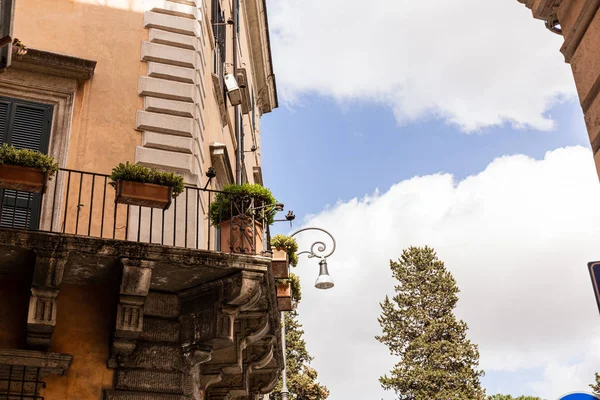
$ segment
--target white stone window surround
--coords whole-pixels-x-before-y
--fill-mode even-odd
[[[65,168],[67,163],[74,105],[78,83],[92,78],[97,62],[35,49],[28,49],[28,53],[23,56],[13,58],[12,65],[0,74],[0,93],[7,97],[52,105],[53,111],[48,154],[54,157],[60,167]],[[52,199],[43,196],[40,224],[40,230],[57,230],[60,226],[59,218],[54,221],[54,226],[50,227],[50,217],[53,208]],[[48,188],[47,193],[54,193],[56,180],[48,181]]]

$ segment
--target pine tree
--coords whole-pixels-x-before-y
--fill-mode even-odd
[[[595,376],[596,383],[594,384],[590,384],[589,386],[593,389],[593,393],[598,396],[600,396],[600,374],[596,373]]]
[[[395,295],[390,299],[388,295],[381,305],[382,313],[378,320],[382,328],[382,335],[376,337],[378,341],[386,345],[392,354],[400,359],[388,375],[380,376],[380,383],[385,390],[395,390],[399,400],[485,400],[485,390],[481,388],[480,379],[484,373],[478,369],[479,361],[478,347],[466,338],[468,328],[465,322],[457,320],[453,312],[457,302],[459,290],[453,277],[445,268],[443,262],[438,259],[434,250],[428,247],[411,247],[403,252],[398,262],[389,261],[393,277],[399,282],[395,287]]]
[[[298,320],[298,312],[294,310],[286,313],[285,317],[286,329],[286,363],[288,383],[288,388],[291,398],[298,400],[326,400],[329,396],[329,392],[326,386],[322,385],[317,381],[318,372],[309,365],[313,359],[308,352],[306,348],[306,343],[303,337],[304,332],[301,325]],[[301,298],[301,291],[299,279],[294,274],[290,274],[292,289],[292,297],[297,304]],[[282,385],[281,378],[275,391],[280,393]]]

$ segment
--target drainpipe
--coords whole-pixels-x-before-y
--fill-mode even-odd
[[[236,164],[236,184],[242,184],[242,178],[243,160],[244,150],[243,139],[240,127],[241,123],[240,118],[240,105],[234,107],[234,131],[237,143]],[[239,13],[237,0],[233,0],[232,3],[233,31],[232,37],[233,39],[233,74],[235,79],[238,80],[238,50],[237,45],[238,13]]]

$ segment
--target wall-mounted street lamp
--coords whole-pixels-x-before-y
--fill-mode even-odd
[[[298,230],[289,236],[293,237],[302,232],[310,230],[317,230],[326,233],[331,238],[333,245],[331,251],[327,253],[327,245],[321,241],[317,241],[312,244],[309,250],[299,252],[298,255],[304,254],[308,254],[308,258],[320,258],[319,266],[320,268],[320,272],[314,286],[319,289],[329,289],[334,286],[334,282],[328,272],[327,261],[325,260],[334,253],[336,249],[336,241],[332,234],[321,228],[309,227]]]
[[[308,258],[320,258],[319,265],[319,275],[316,280],[315,285],[316,288],[324,290],[332,288],[334,286],[334,282],[329,274],[326,259],[332,255],[336,249],[336,241],[332,234],[321,228],[309,227],[298,230],[289,236],[293,237],[302,232],[313,230],[324,232],[326,234],[331,238],[333,245],[331,251],[327,252],[327,245],[321,241],[317,241],[312,244],[308,250],[297,253],[299,255],[304,254],[308,254]],[[286,351],[286,341],[285,312],[281,312],[282,320],[282,338],[283,360],[282,383],[282,388],[280,394],[280,400],[289,400],[289,394],[287,384]]]

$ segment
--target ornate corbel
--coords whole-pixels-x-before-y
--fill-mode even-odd
[[[152,273],[155,261],[123,258],[121,260],[123,266],[116,320],[111,357],[108,361],[108,367],[113,369],[117,367],[121,359],[131,355],[135,349],[137,339],[143,330],[143,307],[150,288]]]
[[[233,276],[186,290],[178,295],[182,300],[182,311],[180,320],[182,327],[182,340],[187,343],[200,343],[210,346],[216,350],[232,346],[235,340],[234,333],[235,320],[243,308],[251,306],[260,300],[262,291],[261,286],[263,274],[243,271]]]
[[[27,336],[26,340],[29,347],[33,349],[46,351],[50,348],[53,332],[56,326],[57,304],[57,299],[62,281],[65,267],[68,256],[68,252],[58,251],[36,251],[36,258],[31,288],[31,293],[27,321]]]
[[[208,374],[195,373],[193,376],[193,392],[191,398],[199,400],[206,400],[207,396],[207,390],[212,386],[221,382],[223,378],[221,374]]]

